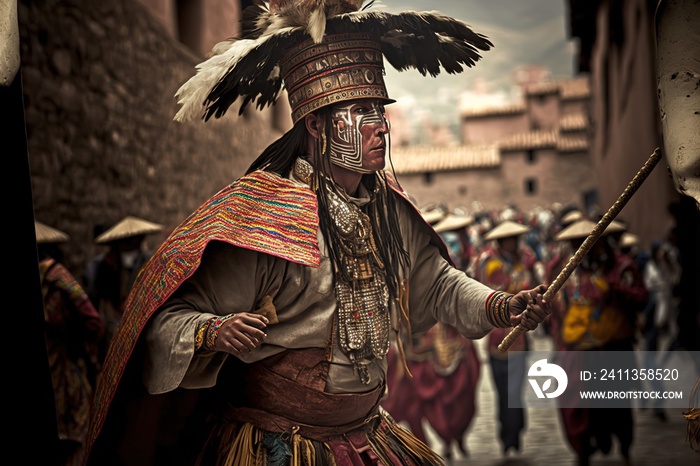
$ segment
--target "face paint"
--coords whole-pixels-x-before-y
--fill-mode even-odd
[[[375,171],[363,168],[364,143],[362,131],[364,127],[371,125],[385,125],[386,131],[380,136],[383,140],[383,148],[387,148],[387,140],[386,135],[389,131],[389,123],[384,116],[384,106],[376,101],[365,104],[350,103],[333,107],[331,115],[332,128],[330,142],[330,161],[336,165],[358,173],[371,173]],[[362,109],[365,113],[359,113],[357,109]]]

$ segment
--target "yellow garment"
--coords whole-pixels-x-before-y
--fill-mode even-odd
[[[503,267],[503,263],[499,260],[490,260],[486,263],[485,276],[487,277],[491,277],[496,272],[502,269]]]
[[[596,314],[602,299],[596,301],[574,298],[569,306],[563,322],[562,335],[563,340],[569,344],[581,344],[598,345],[627,336],[625,330],[626,319],[622,311],[613,306],[606,305]],[[605,296],[610,287],[604,277],[594,277],[591,282],[601,291],[601,296]]]

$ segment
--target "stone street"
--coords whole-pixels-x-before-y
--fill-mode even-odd
[[[576,457],[566,442],[557,411],[544,409],[528,409],[526,416],[527,427],[522,438],[522,448],[520,454],[514,454],[512,450],[507,456],[503,455],[498,436],[496,405],[494,398],[495,391],[490,371],[485,345],[486,341],[482,339],[476,342],[482,365],[477,403],[478,409],[467,436],[468,458],[462,456],[454,445],[451,449],[455,466],[537,466],[541,465],[558,466],[576,466]],[[638,409],[634,411],[635,427],[635,436],[631,452],[632,466],[655,466],[659,465],[678,466],[700,465],[700,454],[694,452],[686,441],[687,423],[682,416],[683,409],[667,409],[667,421],[658,420],[650,409]],[[591,457],[591,466],[624,466],[625,462],[614,443],[613,449],[607,457],[598,452]],[[439,453],[445,453],[445,448],[430,427],[426,426],[431,446]],[[549,339],[540,337],[532,339],[536,350],[549,350]]]

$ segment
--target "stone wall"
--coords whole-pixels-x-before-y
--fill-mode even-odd
[[[68,233],[72,238],[64,247],[68,265],[79,275],[87,260],[102,248],[92,243],[94,224],[111,226],[126,215],[133,215],[164,224],[168,232],[211,195],[241,175],[262,149],[281,134],[272,129],[272,111],[250,111],[239,117],[233,106],[223,119],[206,122],[176,123],[172,119],[178,108],[173,94],[195,71],[194,66],[203,59],[171,38],[167,31],[138,2],[127,0],[72,0],[33,2],[19,1],[20,34],[27,131],[35,218]],[[157,247],[163,237],[149,237],[148,248]]]

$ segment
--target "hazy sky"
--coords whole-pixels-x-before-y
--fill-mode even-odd
[[[399,72],[387,65],[386,80],[390,95],[412,115],[427,111],[433,121],[453,125],[457,124],[460,105],[476,106],[511,102],[513,94],[513,75],[515,67],[527,65],[539,65],[548,68],[554,78],[571,77],[574,73],[575,42],[567,37],[568,22],[567,15],[568,2],[564,0],[431,0],[420,2],[413,0],[384,0],[375,3],[379,8],[393,12],[412,10],[417,11],[435,10],[462,20],[475,30],[487,36],[495,46],[490,51],[486,52],[476,66],[456,75],[441,74],[436,78],[424,77],[414,70]]]

